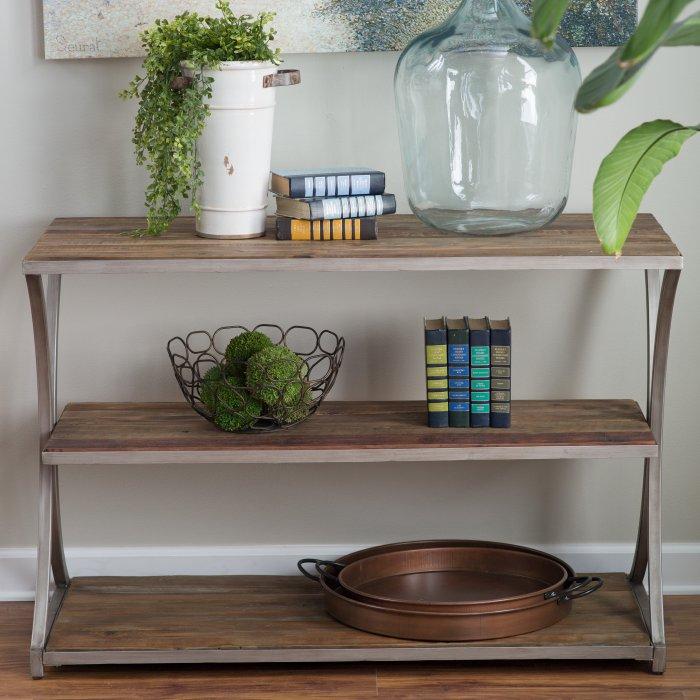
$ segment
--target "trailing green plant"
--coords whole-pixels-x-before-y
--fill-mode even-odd
[[[120,96],[125,99],[134,98],[140,100],[133,131],[133,141],[137,163],[146,167],[151,180],[146,190],[147,224],[145,229],[137,231],[137,235],[159,236],[180,212],[183,199],[192,199],[192,209],[198,214],[197,193],[203,182],[201,164],[197,158],[196,143],[204,128],[209,112],[207,101],[212,95],[212,78],[204,75],[204,69],[216,69],[222,61],[268,61],[279,65],[279,50],[269,46],[275,36],[275,29],[267,27],[274,17],[274,13],[264,12],[256,16],[234,14],[227,0],[217,0],[216,6],[222,17],[204,17],[192,12],[184,12],[170,21],[162,18],[140,35],[146,55],[143,66],[145,75],[136,75]],[[181,72],[183,63],[191,69],[191,76],[184,79]]]
[[[678,154],[683,144],[700,130],[700,125],[683,125],[664,118],[639,125],[627,133],[601,163],[593,186],[593,216],[597,234],[605,253],[619,255],[628,236],[646,191],[667,162]],[[650,0],[636,30],[624,45],[615,50],[610,57],[586,78],[580,88],[576,100],[576,109],[582,114],[612,104],[627,92],[641,71],[660,47],[700,46],[700,11],[676,23],[680,14],[694,0]],[[560,22],[571,0],[533,0],[532,34],[547,46],[551,46]]]

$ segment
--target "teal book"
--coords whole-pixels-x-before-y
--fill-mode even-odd
[[[511,424],[511,327],[509,319],[490,321],[491,345],[490,359],[491,365],[491,391],[490,426],[496,428],[509,428]]]
[[[491,389],[490,366],[490,328],[488,318],[466,318],[469,332],[470,344],[470,427],[490,427],[490,393]]]
[[[426,319],[424,323],[425,353],[427,398],[428,425],[435,428],[448,427],[449,423],[448,412],[448,374],[447,351],[447,332],[444,318],[430,320]]]
[[[464,317],[455,319],[446,319],[448,360],[448,417],[449,427],[469,427],[470,380],[469,375],[469,331]]]

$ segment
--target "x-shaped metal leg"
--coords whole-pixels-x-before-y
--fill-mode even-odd
[[[36,592],[30,654],[30,662],[32,677],[43,677],[43,653],[51,626],[70,581],[66,564],[62,539],[58,485],[58,467],[53,465],[42,465],[40,456],[39,530],[38,535]],[[40,454],[57,420],[57,361],[58,327],[61,281],[60,275],[48,275],[45,286],[39,275],[26,275],[33,324],[36,358],[40,444]],[[51,593],[52,578],[55,585],[55,592]]]
[[[648,359],[647,420],[658,443],[659,451],[658,457],[645,459],[641,512],[636,550],[629,577],[654,648],[652,671],[659,673],[665,671],[666,659],[663,601],[662,572],[661,505],[661,466],[665,388],[671,320],[675,296],[680,274],[680,270],[665,270],[662,281],[660,270],[646,270]],[[648,594],[644,587],[644,577],[648,572]]]

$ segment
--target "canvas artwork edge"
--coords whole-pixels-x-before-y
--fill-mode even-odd
[[[284,53],[314,53],[401,50],[413,37],[447,18],[461,0],[236,0],[234,7],[237,12],[255,14],[264,10],[277,11],[278,45]],[[186,10],[205,15],[215,13],[215,0],[96,0],[88,4],[81,0],[43,0],[45,59],[132,57],[144,56],[138,35],[159,17],[170,18]],[[562,33],[573,46],[614,46],[625,42],[637,24],[637,0],[574,0],[562,24]],[[515,0],[526,12],[531,0]]]

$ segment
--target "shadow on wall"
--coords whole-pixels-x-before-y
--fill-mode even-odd
[[[590,270],[583,272],[584,283],[575,307],[569,309],[566,315],[568,327],[561,328],[557,339],[560,345],[557,351],[561,357],[567,358],[566,363],[562,363],[557,370],[551,367],[542,386],[544,396],[567,397],[574,397],[586,394],[587,383],[583,372],[572,372],[571,368],[582,367],[596,352],[592,332],[600,315],[600,310],[610,293],[611,275],[603,271]],[[541,318],[544,323],[552,316],[546,313]]]
[[[33,6],[32,4],[34,29],[33,36],[33,53],[38,60],[43,60],[45,56],[44,45],[43,12],[43,0],[33,0]]]
[[[146,185],[146,172],[136,165],[131,140],[136,105],[123,101],[117,96],[140,66],[140,59],[123,58],[103,59],[73,59],[45,60],[44,54],[43,0],[32,0],[33,31],[32,40],[33,68],[50,77],[43,80],[43,93],[31,96],[36,102],[35,110],[51,111],[52,119],[46,121],[45,127],[35,133],[34,150],[42,155],[44,177],[50,177],[51,186],[50,193],[58,204],[52,212],[56,215],[144,215],[143,195]],[[97,187],[103,194],[98,203],[88,199],[80,202],[80,210],[62,211],[61,204]],[[100,138],[86,139],[86,134],[97,134]]]

